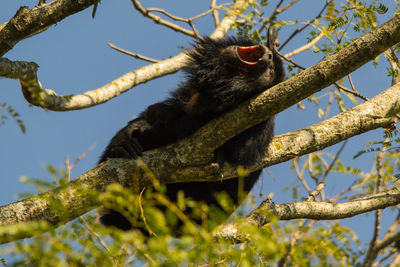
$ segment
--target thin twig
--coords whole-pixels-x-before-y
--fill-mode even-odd
[[[385,238],[387,236],[391,235],[395,232],[396,232],[398,227],[400,223],[400,212],[399,210],[398,215],[394,221],[385,234],[383,238]]]
[[[93,144],[85,151],[71,164],[69,162],[69,158],[67,155],[65,163],[65,167],[67,171],[68,179],[67,177],[68,181],[72,180],[70,179],[71,175],[71,171],[80,161],[86,157],[87,153],[91,151],[96,145],[97,144]]]
[[[301,28],[297,28],[289,37],[279,48],[280,50],[284,48],[292,38],[312,24],[318,19],[322,16],[322,14],[326,8],[330,5],[333,0],[329,1],[326,2],[326,3],[315,18],[313,20],[309,21]]]
[[[93,4],[92,17],[94,20],[95,16],[99,2],[101,1],[99,0],[97,2]]]
[[[116,50],[120,52],[136,58],[139,59],[150,62],[155,63],[160,62],[160,60],[158,60],[151,58],[135,53],[128,51],[118,47],[111,43],[107,43],[107,45]]]
[[[154,235],[155,237],[159,237],[157,235],[151,228],[148,224],[146,218],[145,214],[144,213],[142,202],[142,197],[145,190],[145,188],[143,188],[139,195],[138,201],[138,205],[140,210],[141,215],[141,219],[142,219],[145,225],[146,229],[151,237],[151,235]]]
[[[393,74],[392,79],[392,85],[396,84],[399,80],[400,72],[399,73],[400,68],[399,64],[399,60],[393,48],[390,48],[390,54],[387,50],[384,54],[385,56],[388,60],[391,66],[392,73],[395,74],[397,70],[397,74],[395,77]]]
[[[382,210],[378,209],[375,213],[375,217],[374,230],[372,238],[369,244],[368,252],[367,252],[364,263],[367,266],[375,260],[378,254],[379,249],[377,249],[379,241],[378,239],[381,227],[381,218]],[[382,163],[387,147],[384,145],[389,141],[390,137],[387,136],[384,141],[382,148],[378,155],[376,159],[377,179],[375,193],[379,193],[382,189],[383,185],[384,173],[382,169]]]
[[[387,255],[376,262],[372,264],[372,267],[375,267],[382,266],[383,262],[384,262],[395,255],[396,254],[399,252],[395,251],[389,251],[391,252],[387,254]],[[399,266],[397,265],[392,265],[395,266]]]
[[[344,149],[347,143],[348,139],[346,139],[343,143],[342,145],[337,152],[334,158],[329,166],[326,170],[322,179],[321,178],[321,183],[325,183],[326,180],[328,175],[338,159],[340,155]]]
[[[274,47],[274,51],[282,58],[287,61],[291,63],[296,67],[302,70],[305,70],[306,68],[299,65],[292,60],[293,59],[288,58],[284,55],[279,52],[276,48],[277,47]]]
[[[297,177],[303,185],[307,192],[310,193],[311,193],[311,189],[308,185],[304,178],[304,175],[303,175],[305,167],[307,163],[305,162],[301,171],[299,169],[298,164],[297,162],[298,158],[294,159],[293,158],[292,162],[296,172],[297,176]]]
[[[262,32],[263,29],[265,29],[266,25],[277,15],[283,12],[292,6],[300,0],[294,0],[282,8],[280,8],[280,7],[283,2],[283,0],[280,0],[280,1],[276,6],[273,12],[268,19],[266,19],[264,23],[262,25],[258,31],[259,33]]]
[[[285,57],[289,58],[293,56],[311,48],[319,41],[323,38],[324,34],[322,31],[319,35],[310,42],[303,46],[289,53],[285,54]]]
[[[321,193],[324,188],[326,184],[324,182],[320,182],[315,189],[315,190],[312,191],[309,195],[305,201],[315,201],[317,200],[317,196]],[[323,197],[321,197],[322,202],[323,201]]]
[[[364,96],[357,91],[354,91],[349,89],[342,85],[337,83],[336,81],[334,84],[338,89],[351,94],[364,100],[364,101],[368,101],[368,98]]]
[[[158,8],[148,8],[147,7],[146,12],[157,12],[161,13],[174,20],[178,21],[187,22],[188,19],[183,18],[175,16],[169,13],[162,9]]]
[[[351,87],[353,91],[357,92],[357,90],[356,90],[353,82],[351,76],[351,74],[348,74],[347,76]]]
[[[300,220],[298,228],[299,230],[293,234],[292,234],[289,242],[286,246],[286,250],[284,255],[283,255],[279,261],[277,266],[280,267],[286,266],[285,264],[290,254],[293,249],[298,243],[300,239],[304,237],[304,236],[311,228],[315,223],[317,221],[313,220]],[[307,221],[311,222],[308,225],[304,226]]]
[[[219,23],[219,13],[217,9],[216,8],[216,0],[211,0],[210,9],[211,11],[212,9],[212,15],[214,20],[214,24],[216,28],[217,27]]]
[[[333,90],[332,88],[329,92],[329,101],[326,107],[324,112],[324,116],[323,120],[326,120],[328,117],[329,112],[333,104]]]
[[[318,183],[318,179],[314,173],[313,168],[313,163],[312,158],[314,155],[318,155],[318,153],[311,153],[307,156],[308,162],[307,167],[308,165],[308,170],[310,177],[314,180],[317,185]]]
[[[397,256],[393,259],[392,263],[387,267],[394,267],[399,266],[400,262],[400,254],[397,250],[396,254],[397,252]]]
[[[198,36],[199,38],[199,34],[194,25],[193,21],[191,20],[189,20],[188,23],[191,27],[197,38]]]
[[[82,223],[83,221],[83,223],[85,227],[89,232],[90,234],[94,236],[97,240],[103,247],[107,252],[110,252],[110,250],[107,244],[96,231],[94,231],[90,225],[88,223],[84,216],[80,216],[79,218]]]
[[[188,19],[192,21],[204,16],[210,13],[211,12],[217,11],[218,12],[217,10],[220,9],[227,10],[225,11],[229,12],[229,9],[224,8],[225,5],[230,5],[230,3],[224,3],[226,4],[222,4],[218,6],[213,7],[206,11],[195,16]],[[217,27],[219,24],[219,23],[215,26]]]
[[[363,175],[362,173],[358,175],[363,177],[364,178],[360,181],[361,180],[355,180],[348,188],[337,194],[337,195],[330,199],[331,202],[336,202],[345,199],[349,199],[361,197],[363,195],[370,195],[370,192],[364,192],[356,193],[346,197],[340,198],[345,194],[353,191],[356,189],[361,187],[371,179],[371,175],[369,174],[365,174]],[[370,172],[371,173],[374,171],[375,167],[373,166]]]
[[[210,13],[211,12],[213,12],[213,15],[218,13],[217,9],[221,8],[225,5],[228,5],[228,3],[219,6],[215,6],[215,0],[213,0],[213,2],[210,7],[210,9],[191,18],[186,19],[186,18],[179,17],[171,14],[164,10],[159,8],[150,8],[144,9],[140,4],[138,0],[132,0],[136,2],[137,2],[139,10],[140,11],[148,17],[154,20],[157,19],[156,23],[164,24],[163,21],[166,22],[160,18],[154,15],[150,14],[150,12],[158,12],[163,14],[173,20],[188,23],[188,24],[192,29],[194,34],[194,38],[199,36],[199,34],[194,25],[193,21]],[[217,27],[220,21],[218,20],[213,19],[218,22],[214,25]]]
[[[151,13],[140,4],[139,0],[131,0],[135,8],[144,16],[149,18],[155,22],[155,23],[163,25],[172,29],[176,31],[193,37],[197,37],[195,32],[194,31],[190,31],[186,29],[175,24],[160,18],[160,17]]]
[[[358,188],[362,186],[368,181],[367,177],[366,177],[360,182],[354,181],[350,186],[336,195],[330,199],[330,201],[335,202],[345,199],[349,199],[359,197],[366,195],[370,195],[369,194],[368,192],[363,192],[354,194],[350,196],[345,197],[341,197],[344,195],[349,192],[351,192]]]

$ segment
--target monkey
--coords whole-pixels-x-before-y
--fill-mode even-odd
[[[187,65],[183,69],[187,80],[180,84],[176,90],[171,93],[169,98],[161,102],[151,105],[136,118],[132,120],[113,137],[100,158],[99,164],[109,158],[137,158],[145,151],[165,146],[190,135],[213,119],[234,108],[244,101],[283,81],[285,75],[282,60],[274,49],[274,45],[279,43],[275,28],[270,28],[268,32],[268,39],[266,44],[257,44],[245,38],[228,37],[224,39],[216,40],[206,37],[199,38],[192,49],[185,51],[188,59]],[[247,129],[226,142],[214,152],[215,163],[219,166],[227,162],[236,166],[249,166],[266,156],[268,146],[273,136],[274,118],[272,117]],[[219,206],[214,195],[219,192],[226,192],[237,207],[240,203],[239,192],[239,177],[215,182],[194,182],[174,183],[166,185],[166,195],[172,201],[176,201],[178,191],[183,191],[185,196],[197,201],[202,201],[209,205]],[[123,230],[131,230],[132,226],[128,219],[118,212],[108,209],[100,218],[100,222],[106,226],[114,226]],[[248,193],[260,176],[261,170],[251,173],[243,179],[242,190]]]

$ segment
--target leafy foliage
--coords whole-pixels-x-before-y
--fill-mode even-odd
[[[319,261],[322,265],[340,263],[353,264],[357,258],[351,247],[357,240],[355,235],[351,230],[336,223],[327,228],[323,225],[313,228],[303,225],[301,220],[291,222],[287,224],[277,223],[275,219],[271,218],[272,223],[260,229],[245,222],[240,222],[240,228],[249,235],[251,241],[241,244],[234,244],[226,240],[215,240],[211,230],[217,225],[213,220],[223,214],[216,209],[184,198],[178,201],[179,209],[165,198],[162,191],[148,191],[142,194],[135,194],[115,183],[101,196],[101,200],[107,208],[119,209],[137,226],[144,226],[144,218],[146,223],[145,229],[154,234],[137,230],[125,232],[112,228],[105,228],[98,223],[98,213],[91,213],[83,216],[67,225],[24,241],[14,242],[11,247],[0,249],[1,254],[16,257],[13,266],[119,266],[148,264],[152,266],[211,265],[217,264],[223,266],[239,265],[248,266],[273,266],[287,251],[287,236],[302,234],[302,238],[298,239],[287,259],[287,266],[301,263],[304,267]],[[58,184],[60,180],[66,179],[66,170],[48,166],[47,168],[52,174],[57,173],[54,184]],[[179,238],[173,238],[171,230],[178,223],[184,223],[184,230]],[[34,178],[24,180],[39,188],[55,186]],[[183,218],[179,210],[191,207],[193,217]],[[219,200],[228,204],[222,205],[230,208],[228,196],[220,196]],[[161,212],[160,208],[164,205],[168,206],[167,212]],[[315,250],[317,246],[322,248]]]

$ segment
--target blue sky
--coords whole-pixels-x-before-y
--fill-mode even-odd
[[[114,51],[105,44],[110,42],[122,48],[154,58],[163,59],[176,55],[184,47],[189,47],[192,39],[156,24],[145,18],[134,9],[130,1],[111,1],[103,0],[99,5],[95,20],[91,16],[92,8],[69,17],[40,34],[20,42],[4,56],[12,60],[33,61],[40,65],[38,76],[43,86],[55,90],[59,95],[76,94],[97,88],[130,71],[149,64]],[[52,179],[43,166],[50,164],[59,167],[63,166],[67,154],[73,161],[95,143],[95,147],[72,171],[73,178],[94,167],[101,153],[112,136],[134,116],[141,112],[148,105],[165,98],[168,92],[175,89],[178,83],[184,76],[180,73],[157,79],[136,87],[128,92],[101,105],[84,110],[64,112],[47,111],[29,105],[23,98],[18,81],[4,78],[0,80],[0,102],[5,102],[19,112],[27,130],[23,135],[13,120],[9,118],[0,129],[0,171],[1,175],[0,198],[0,205],[16,201],[16,194],[27,191],[34,192],[33,188],[19,182],[22,176]],[[274,202],[290,202],[291,192],[282,192],[283,188],[293,186],[297,179],[290,169],[290,163],[282,163],[277,166],[269,167],[254,192],[267,194],[274,192]],[[363,95],[370,97],[390,86],[390,78],[386,76],[384,67],[373,68],[369,63],[354,74],[353,79]],[[315,108],[312,104],[305,102],[307,108],[304,112],[293,107],[279,114],[276,119],[276,134],[283,133],[305,127],[319,121]],[[156,0],[142,2],[147,7],[160,7],[177,16],[190,17],[207,10],[210,1]],[[368,141],[374,139],[382,139],[383,131],[377,130],[352,139],[343,153],[346,164],[358,166],[368,172],[371,168],[371,156],[366,156],[355,160],[351,158]],[[280,18],[303,21],[314,17],[319,11],[325,1],[301,1],[298,5]],[[0,7],[0,23],[7,22],[21,5],[34,5],[38,1],[2,0]],[[335,195],[354,181],[355,177],[335,175],[328,179],[327,194]],[[195,24],[201,35],[209,35],[213,30],[213,22],[210,16],[198,20]],[[321,55],[314,55],[310,51],[293,58],[303,66],[310,66],[321,59]],[[351,226],[363,224],[367,226],[361,231],[372,231],[372,216],[364,216],[345,220]],[[305,44],[305,34],[297,36],[282,52],[286,53]],[[285,26],[279,34],[282,42],[297,26]],[[274,4],[263,9],[269,15],[276,1],[269,1]],[[335,154],[338,146],[326,150]],[[362,240],[367,242],[371,236],[365,235]],[[381,18],[380,23],[386,21],[387,16]]]

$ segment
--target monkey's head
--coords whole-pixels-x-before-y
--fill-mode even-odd
[[[281,58],[274,52],[273,45],[277,42],[276,31],[271,31],[267,45],[256,44],[251,41],[246,39],[229,37],[221,40],[213,40],[207,37],[199,39],[193,49],[188,51],[189,61],[188,65],[184,70],[188,77],[187,85],[194,87],[199,91],[205,93],[210,92],[210,97],[215,98],[216,101],[231,101],[232,106],[269,88],[283,80],[284,72]]]

